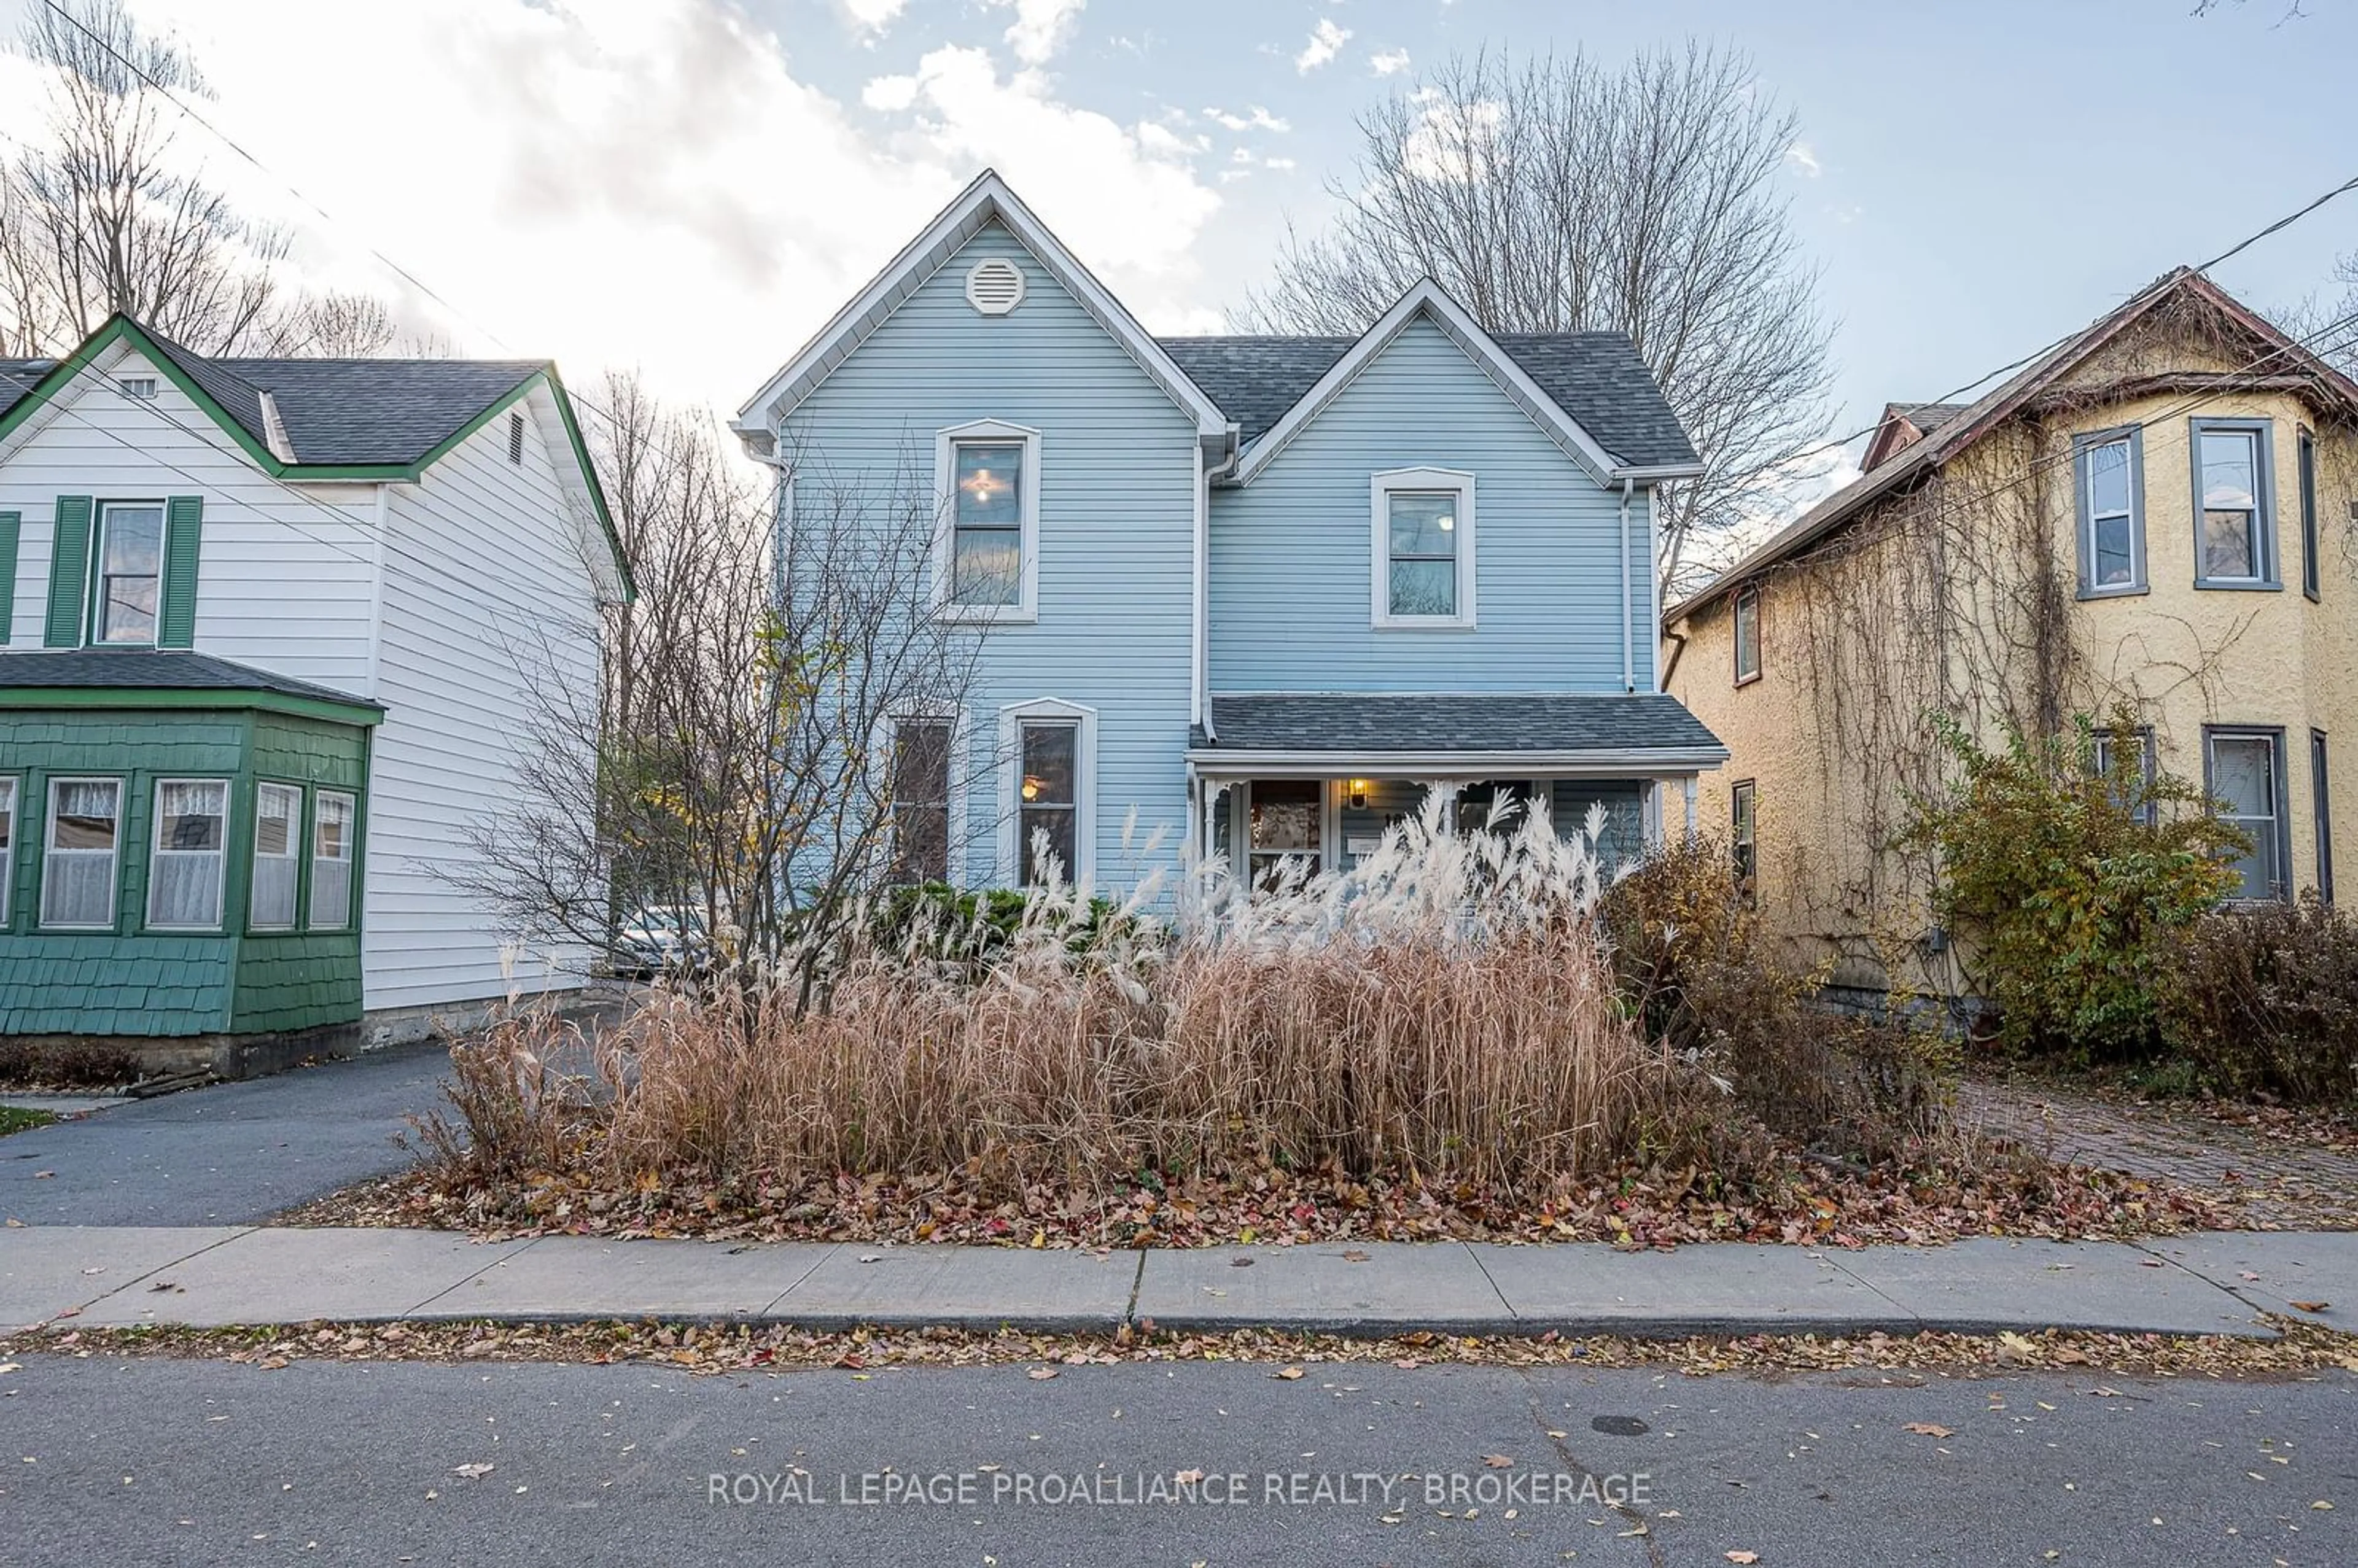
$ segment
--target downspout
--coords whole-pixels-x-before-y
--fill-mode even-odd
[[[1625,693],[1634,693],[1634,638],[1630,557],[1630,506],[1634,490],[1634,478],[1625,475],[1622,480],[1619,512],[1621,573],[1622,643]]]

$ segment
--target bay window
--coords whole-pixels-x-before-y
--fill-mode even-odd
[[[115,923],[115,899],[123,788],[121,780],[110,778],[55,778],[49,782],[42,871],[40,925],[49,929],[111,930]]]
[[[265,783],[257,786],[251,901],[249,925],[255,930],[292,930],[296,922],[303,794],[299,786]]]
[[[345,793],[319,791],[315,797],[310,877],[308,929],[319,931],[344,929],[350,925],[356,807],[355,796]]]
[[[2145,591],[2147,586],[2142,474],[2143,465],[2141,427],[2134,427],[2092,433],[2074,438],[2074,468],[2081,594],[2083,598]]]
[[[2190,427],[2194,454],[2197,584],[2199,588],[2276,588],[2274,499],[2270,467],[2270,425],[2266,420],[2197,419]]]
[[[2266,728],[2212,727],[2205,730],[2206,786],[2219,817],[2241,829],[2252,840],[2252,848],[2234,862],[2240,882],[2232,897],[2254,902],[2288,897],[2286,793],[2283,731]]]

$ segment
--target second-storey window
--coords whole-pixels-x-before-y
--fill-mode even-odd
[[[2266,422],[2258,421],[2216,421],[2197,419],[2190,426],[2194,444],[2197,520],[2198,587],[2266,587],[2274,582],[2273,514]]]
[[[2282,733],[2270,730],[2216,729],[2206,731],[2207,786],[2218,816],[2244,831],[2252,841],[2252,849],[2234,862],[2241,881],[2233,896],[2248,900],[2281,899],[2288,895]]]
[[[962,606],[1008,606],[1021,601],[1023,446],[1016,443],[961,442],[956,446],[952,583],[952,601]]]
[[[109,503],[101,507],[99,537],[95,552],[96,578],[93,587],[94,613],[92,641],[103,643],[154,644],[157,633],[163,549],[164,509],[157,504]]]
[[[2303,590],[2311,600],[2319,600],[2320,588],[2316,460],[2316,442],[2313,434],[2306,428],[2299,431],[2298,448],[2298,500],[2301,535]]]
[[[1734,673],[1736,684],[1742,685],[1759,676],[1762,668],[1759,638],[1759,594],[1756,586],[1738,589],[1734,601]]]
[[[117,852],[121,823],[122,783],[115,779],[52,779],[49,784],[40,906],[40,925],[52,928],[108,929],[114,926]]]
[[[1474,586],[1473,479],[1470,474],[1435,469],[1412,469],[1377,474],[1373,481],[1373,566],[1372,623],[1378,628],[1469,628],[1475,624]]]
[[[301,842],[302,791],[297,786],[267,783],[257,785],[250,924],[256,930],[290,930],[296,923],[298,860]]]
[[[1020,725],[1021,774],[1018,824],[1023,883],[1034,886],[1047,881],[1049,868],[1042,854],[1053,859],[1060,877],[1068,881],[1076,876],[1076,826],[1078,800],[1078,724],[1074,721],[1025,719]]]
[[[176,929],[213,929],[222,925],[225,857],[228,784],[218,780],[161,780],[157,784],[146,922],[150,927]]]
[[[2082,594],[2089,596],[2141,590],[2146,587],[2144,520],[2142,515],[2141,436],[2137,427],[2125,430],[2099,432],[2075,438],[2075,474]]]

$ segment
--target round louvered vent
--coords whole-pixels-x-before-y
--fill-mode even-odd
[[[1012,262],[1000,258],[989,258],[977,263],[967,276],[966,291],[969,304],[979,312],[988,316],[999,316],[1010,313],[1022,302],[1024,292],[1023,276]]]

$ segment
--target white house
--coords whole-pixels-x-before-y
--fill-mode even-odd
[[[548,362],[205,359],[116,317],[65,361],[0,362],[0,1033],[108,1035],[211,1050],[336,1034],[399,1038],[507,992],[579,983],[551,954],[509,956],[489,914],[449,879],[471,864],[470,826],[517,799],[516,767],[533,708],[526,672],[595,687],[600,608],[631,593],[627,572],[566,390]]]

